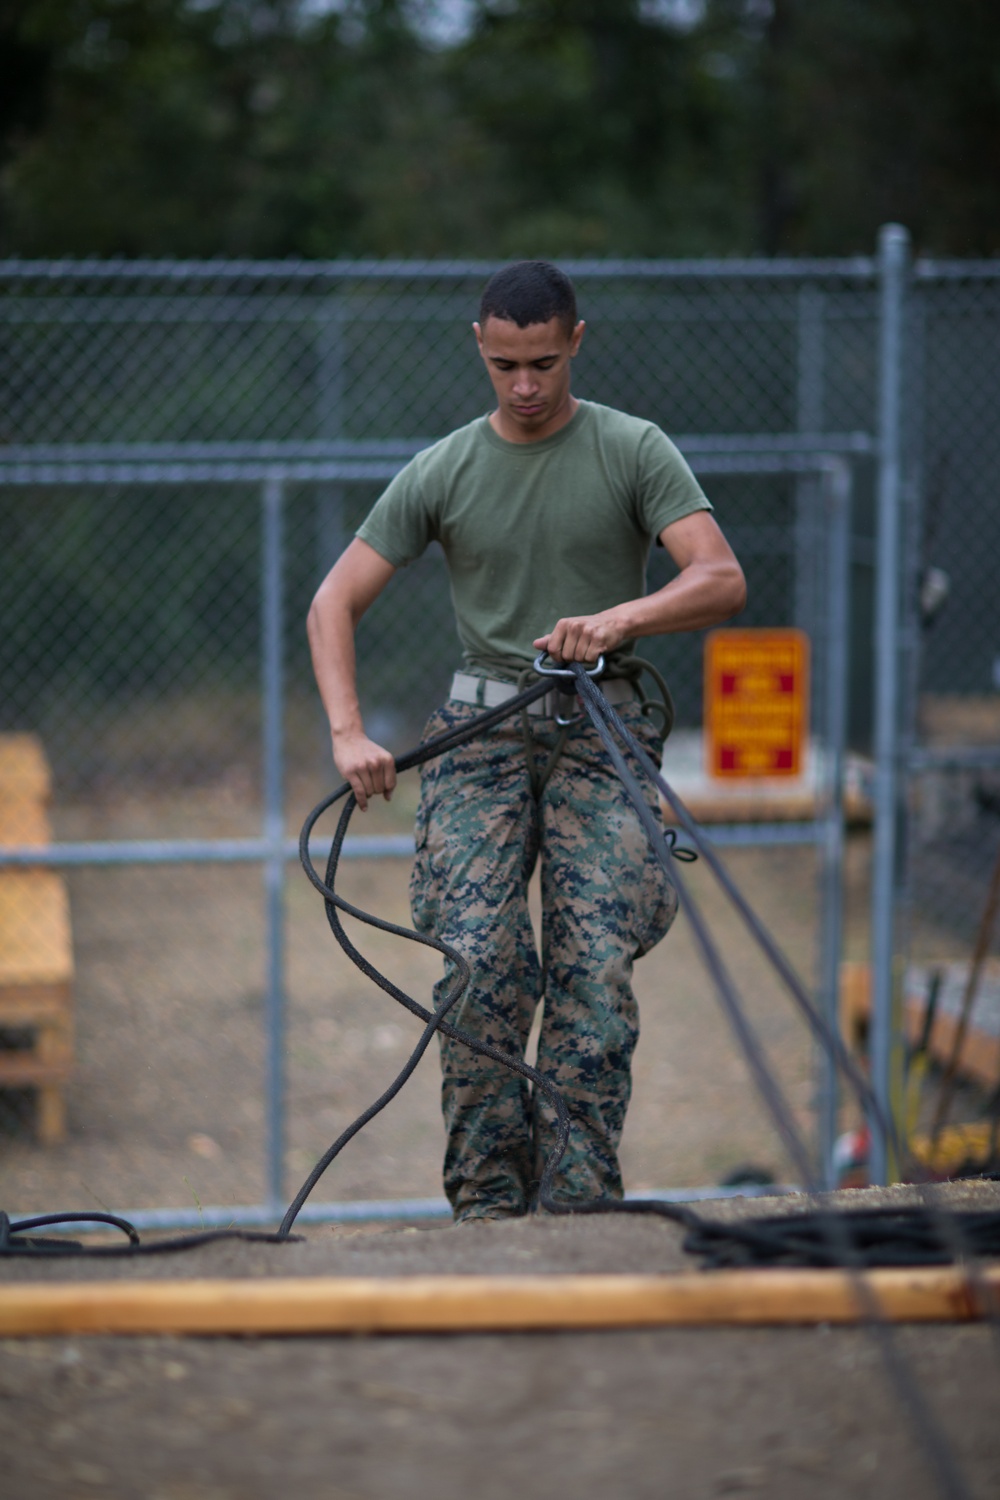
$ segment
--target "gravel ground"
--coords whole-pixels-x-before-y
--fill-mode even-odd
[[[731,1495],[921,1500],[941,1495],[870,1330],[820,1327],[537,1334],[270,1338],[68,1338],[0,1340],[0,1421],[5,1497],[134,1497],[138,1500],[268,1500],[290,1489],[307,1500],[377,1500],[564,1495],[592,1499]],[[659,1271],[685,1264],[676,1227],[643,1219],[569,1220],[541,1218],[435,1229],[313,1230],[299,1246],[216,1245],[180,1257],[74,1265],[72,1278],[199,1275],[472,1273],[476,1272]],[[988,1327],[946,1325],[899,1328],[892,1335],[897,1353],[917,1381],[961,1469],[969,1496],[989,1500],[1000,1488],[997,1345]],[[981,1184],[932,1190],[946,1203],[1000,1207],[1000,1186]],[[717,1204],[704,1211],[721,1217],[798,1209],[805,1199]],[[63,1278],[67,1265],[8,1263],[3,1279]],[[914,1189],[836,1195],[837,1205],[910,1201]]]

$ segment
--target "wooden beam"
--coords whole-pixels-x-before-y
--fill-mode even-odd
[[[218,1280],[9,1284],[0,1288],[0,1337],[90,1333],[187,1334],[493,1331],[779,1324],[850,1323],[861,1320],[856,1291],[850,1279],[839,1271],[760,1270],[656,1275],[431,1276],[396,1278],[319,1277]],[[966,1273],[954,1267],[869,1272],[867,1282],[887,1320],[910,1322],[970,1320],[985,1316],[984,1299],[1000,1312],[1000,1267],[992,1266],[972,1285]]]

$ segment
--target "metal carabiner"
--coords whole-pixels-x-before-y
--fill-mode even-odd
[[[569,684],[575,684],[575,676],[570,667],[547,667],[543,665],[547,652],[541,650],[536,657],[533,669],[541,676],[550,676],[569,680]],[[563,728],[573,724],[580,715],[577,711],[569,718],[557,711],[554,717],[556,724]],[[603,654],[600,654],[594,668],[587,670],[586,675],[596,678],[603,674],[605,663]],[[575,686],[570,691],[562,692],[557,688],[557,692],[562,697],[570,698],[575,696]]]
[[[545,667],[543,663],[548,653],[541,650],[536,657],[534,664],[534,670],[541,676],[559,676],[573,679],[574,675],[570,667]],[[586,675],[596,678],[603,674],[605,663],[604,655],[600,654],[593,669],[587,669]]]

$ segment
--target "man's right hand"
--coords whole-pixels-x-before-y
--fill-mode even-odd
[[[351,731],[333,735],[333,756],[338,771],[350,785],[360,809],[365,811],[369,799],[381,794],[389,802],[397,780],[394,758],[388,751],[371,740],[362,732]]]
[[[331,729],[333,756],[337,769],[350,786],[362,811],[372,796],[383,795],[388,801],[396,783],[395,764],[389,752],[366,737],[357,693],[354,633],[361,616],[390,580],[395,567],[360,538],[353,539],[320,586],[309,610],[307,630],[314,671]]]

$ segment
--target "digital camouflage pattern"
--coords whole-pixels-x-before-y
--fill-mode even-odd
[[[571,1137],[555,1185],[559,1197],[568,1201],[623,1195],[617,1152],[631,1090],[630,1066],[640,1027],[631,982],[633,961],[665,936],[677,911],[677,892],[648,848],[647,837],[583,709],[538,802],[531,792],[520,719],[515,719],[424,766],[410,897],[415,925],[454,946],[471,963],[471,985],[449,1017],[456,1025],[508,1052],[523,1056],[537,1005],[543,1005],[537,1067],[560,1088],[572,1118]],[[445,1188],[457,1219],[523,1214],[531,1208],[545,1161],[554,1144],[554,1114],[543,1100],[533,1101],[529,1085],[499,1065],[442,1036],[442,1100],[446,1127]],[[424,738],[474,718],[476,707],[450,702],[430,718]],[[528,911],[527,884],[540,861],[542,904],[541,962]],[[539,717],[530,720],[537,758],[543,763],[560,733],[554,719]],[[658,754],[657,734],[633,703],[619,711],[652,753]],[[455,975],[448,963],[434,994],[438,1004]]]

